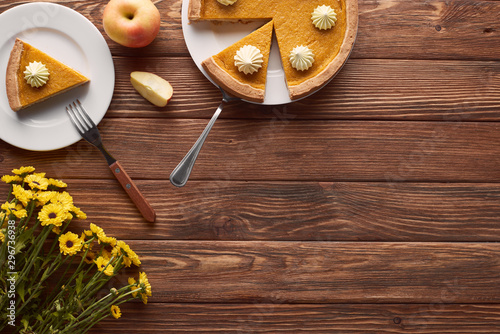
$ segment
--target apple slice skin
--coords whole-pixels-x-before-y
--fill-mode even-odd
[[[169,102],[173,95],[173,89],[169,82],[155,74],[149,72],[135,71],[130,74],[130,79],[133,86],[139,93],[142,96],[147,100],[156,106],[160,107],[164,107]]]

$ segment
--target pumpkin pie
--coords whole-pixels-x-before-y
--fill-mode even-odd
[[[203,68],[208,72],[213,80],[227,92],[250,101],[259,102],[264,101],[265,90],[265,86],[267,75],[267,68],[272,38],[273,28],[273,20],[266,24],[232,45],[215,55],[202,62]],[[240,52],[244,52],[247,47],[254,47],[253,51],[257,53],[257,57],[260,59],[256,68],[246,71],[240,71],[239,67],[235,65],[235,56]]]
[[[9,104],[13,111],[18,111],[39,102],[43,101],[81,85],[89,81],[89,79],[77,71],[55,59],[38,49],[17,38],[11,52],[7,67],[6,80],[6,87]],[[28,66],[34,63],[43,66],[47,70],[49,75],[47,82],[38,87],[32,86],[25,78],[25,72]]]
[[[306,96],[316,91],[328,83],[333,76],[339,71],[347,59],[353,46],[357,32],[358,16],[357,0],[227,0],[225,5],[216,0],[190,0],[188,14],[189,21],[227,21],[272,20],[280,52],[282,63],[291,100],[295,100]],[[312,14],[319,6],[327,6],[335,12],[336,19],[332,27],[319,29],[313,22]],[[304,47],[311,52],[314,57],[312,63],[307,68],[299,69],[295,68],[290,60],[297,47]],[[236,72],[227,70],[225,74],[208,71],[213,80],[222,75],[231,75],[236,81],[242,78]]]

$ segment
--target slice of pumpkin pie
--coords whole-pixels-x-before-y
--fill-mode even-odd
[[[89,81],[89,79],[77,71],[50,56],[20,39],[16,39],[14,46],[11,52],[7,67],[6,78],[6,87],[9,104],[13,111],[18,111],[79,86]]]
[[[209,74],[212,79],[227,92],[235,96],[254,102],[263,102],[265,95],[265,88],[267,76],[267,70],[273,31],[273,21],[270,21],[242,39],[215,55],[203,61],[202,66]]]

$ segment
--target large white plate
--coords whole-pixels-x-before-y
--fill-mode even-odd
[[[84,16],[69,8],[51,3],[31,3],[15,7],[0,14],[0,138],[13,145],[28,150],[43,151],[59,149],[72,144],[81,139],[65,112],[65,106],[77,98],[82,102],[96,124],[103,118],[109,106],[113,94],[115,79],[113,60],[107,44],[99,30]],[[16,37],[20,38],[66,64],[76,69],[91,79],[89,83],[21,111],[13,112],[9,106],[6,93],[5,76],[8,59]]]
[[[263,25],[265,21],[242,24],[235,23],[189,22],[188,13],[189,0],[183,0],[182,9],[182,27],[185,41],[192,58],[202,73],[213,83],[213,81],[203,68],[201,62],[243,38],[255,29]],[[284,104],[291,102],[282,65],[278,46],[275,39],[272,44],[269,60],[265,97],[263,104],[270,105]]]

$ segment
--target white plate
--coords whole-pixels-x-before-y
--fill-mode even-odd
[[[210,77],[201,66],[201,62],[238,41],[257,28],[263,25],[264,21],[243,24],[233,23],[189,22],[188,15],[189,0],[183,0],[182,9],[182,27],[185,41],[192,58],[202,73],[213,83]],[[269,59],[265,98],[262,104],[269,105],[285,104],[291,102],[281,62],[281,58],[276,40],[273,40]]]
[[[73,144],[81,139],[65,112],[65,106],[77,98],[81,101],[96,124],[103,118],[109,106],[113,94],[115,79],[113,60],[107,44],[99,30],[85,17],[72,9],[52,3],[31,3],[15,7],[0,14],[0,138],[9,143],[20,148],[37,151],[55,150]],[[18,112],[13,112],[9,106],[6,93],[5,76],[8,59],[16,37],[20,38],[82,73],[90,79],[89,83]]]

